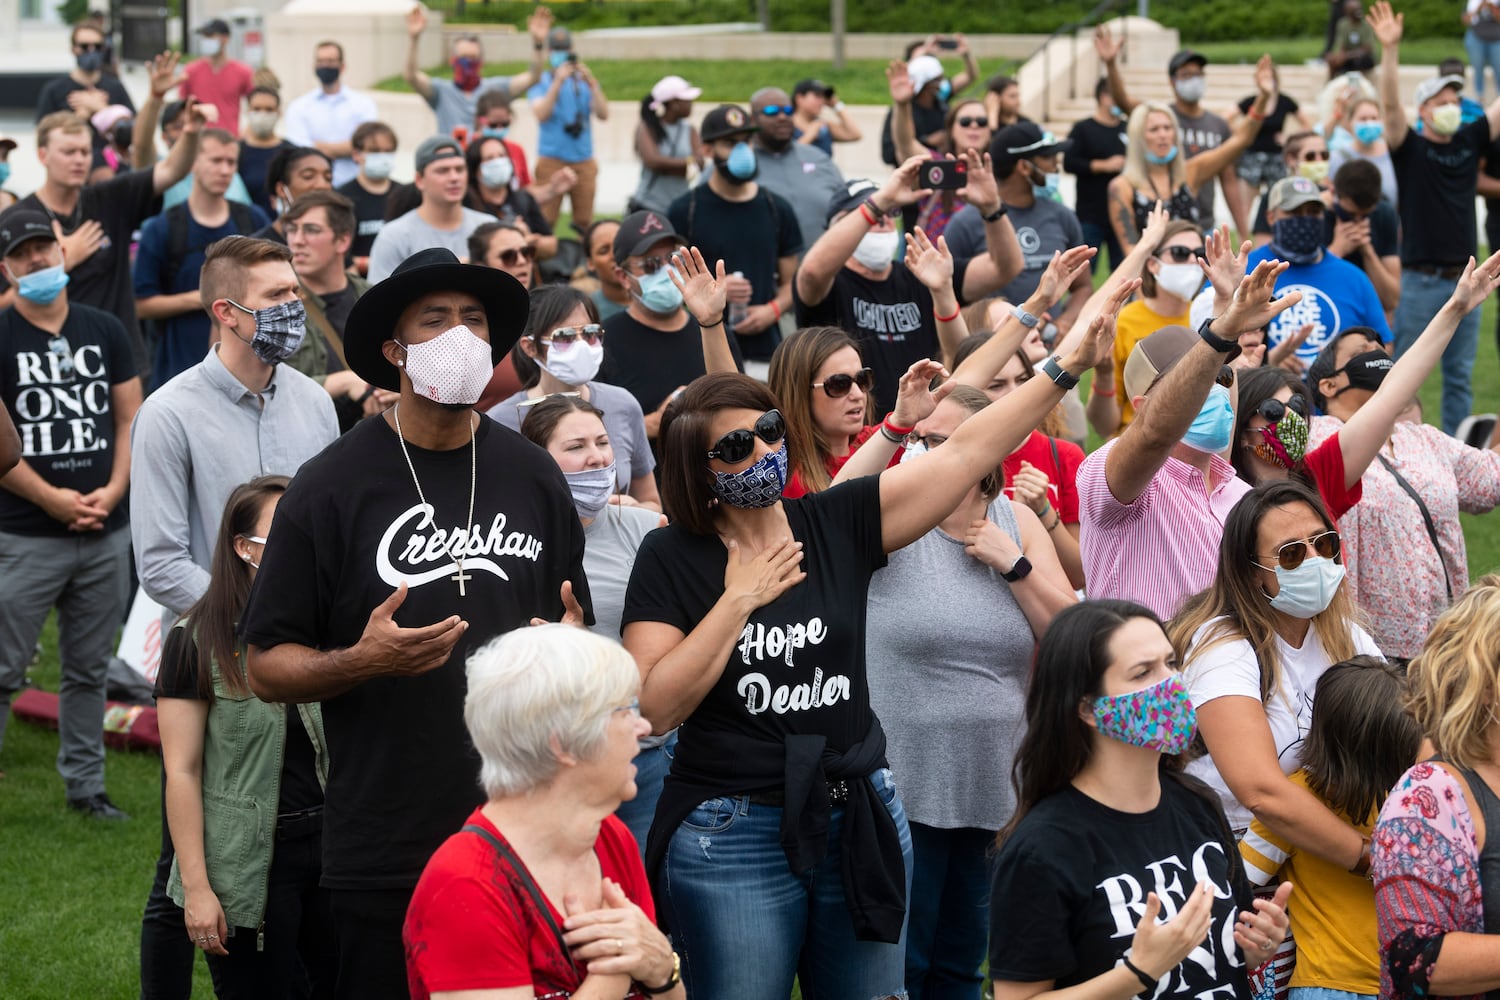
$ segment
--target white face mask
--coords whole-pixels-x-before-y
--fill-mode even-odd
[[[363,154],[363,169],[366,176],[371,180],[382,181],[388,179],[393,171],[395,156],[393,152],[370,152]]]
[[[485,161],[480,164],[480,174],[482,183],[488,188],[499,188],[509,184],[514,174],[514,166],[508,157],[502,156],[491,160]]]
[[[600,513],[608,503],[616,488],[616,464],[612,462],[605,467],[564,473],[579,517],[592,519]]]
[[[900,242],[900,234],[894,231],[888,232],[869,232],[863,236],[852,254],[852,258],[867,269],[875,271],[882,270],[891,265]]]
[[[199,40],[199,49],[201,54],[207,57],[212,57],[216,56],[220,53],[222,46],[221,40],[217,37],[201,37]]]
[[[915,442],[906,444],[900,460],[900,464],[904,464],[927,453],[928,450],[925,444],[921,442]]]
[[[1154,278],[1160,289],[1185,301],[1191,301],[1204,282],[1203,272],[1197,264],[1164,264]]]
[[[279,114],[275,111],[252,111],[246,113],[246,120],[249,131],[258,138],[268,137],[273,133]]]
[[[537,361],[540,367],[555,378],[570,386],[575,387],[591,381],[597,374],[601,366],[604,353],[603,343],[589,344],[581,339],[562,351],[554,345],[549,348],[546,359]]]
[[[1452,135],[1459,129],[1462,119],[1461,107],[1457,104],[1450,104],[1435,108],[1431,113],[1431,120],[1434,131],[1441,135]]]
[[[457,325],[429,341],[405,346],[407,354],[404,368],[417,394],[441,405],[454,406],[470,406],[477,402],[493,374],[493,364],[490,344],[477,336],[466,325]]]

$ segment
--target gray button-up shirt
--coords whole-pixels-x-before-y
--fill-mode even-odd
[[[130,502],[132,540],[141,585],[151,598],[165,607],[173,619],[188,609],[207,589],[213,548],[227,499],[236,487],[258,476],[270,474],[294,475],[303,464],[338,437],[338,424],[330,396],[315,381],[284,365],[277,367],[265,392],[251,392],[224,366],[214,346],[201,363],[183,372],[147,398],[138,412],[131,431],[132,476]]]

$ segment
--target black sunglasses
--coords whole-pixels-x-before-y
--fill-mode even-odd
[[[1288,571],[1296,570],[1304,561],[1309,550],[1326,559],[1337,559],[1342,551],[1338,531],[1329,529],[1308,539],[1289,542],[1279,547],[1275,553],[1279,567]],[[1272,568],[1256,563],[1260,568],[1267,569]]]
[[[989,124],[986,117],[959,116],[955,121],[959,126],[967,128],[971,127],[986,128]]]
[[[1168,255],[1174,263],[1186,263],[1196,258],[1205,258],[1206,254],[1204,249],[1200,247],[1190,247],[1176,245],[1163,248],[1157,255]]]
[[[1271,424],[1279,423],[1284,417],[1288,409],[1305,418],[1308,416],[1306,402],[1301,396],[1294,393],[1287,402],[1272,398],[1262,401],[1254,412]]]
[[[1216,384],[1228,388],[1232,388],[1235,380],[1235,371],[1233,367],[1229,365],[1222,365],[1215,379]]]
[[[528,261],[534,260],[536,256],[536,249],[530,245],[519,247],[513,247],[499,252],[498,257],[499,261],[507,267],[514,266],[523,258]]]
[[[728,432],[706,454],[708,459],[718,459],[728,464],[737,464],[750,456],[754,448],[754,440],[758,437],[769,445],[785,438],[785,422],[779,410],[771,409],[762,414],[756,421],[752,430],[738,429]]]
[[[770,116],[791,116],[794,112],[794,108],[790,105],[780,105],[772,104],[761,108],[758,113]]]
[[[826,395],[832,398],[841,398],[849,394],[853,386],[857,385],[863,392],[868,392],[873,384],[873,373],[871,369],[866,367],[853,374],[840,373],[828,376],[823,382],[812,383],[811,388],[822,388]]]
[[[1303,162],[1324,161],[1330,160],[1331,155],[1330,151],[1326,150],[1310,150],[1301,154],[1301,159]]]

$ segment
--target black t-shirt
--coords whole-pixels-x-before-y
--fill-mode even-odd
[[[694,187],[674,200],[667,212],[675,230],[691,244],[699,248],[711,268],[718,259],[724,259],[727,273],[741,272],[753,287],[750,304],[763,304],[775,298],[778,287],[778,263],[781,258],[796,256],[804,247],[794,209],[787,200],[763,187],[747,202],[728,202],[705,184]],[[744,357],[768,361],[781,338],[778,324],[773,324],[758,335],[734,336]]]
[[[867,278],[846,267],[840,269],[827,296],[818,304],[803,303],[793,286],[797,327],[828,325],[843,328],[859,343],[863,362],[873,370],[877,410],[881,414],[894,408],[900,379],[915,361],[935,357],[940,348],[930,291],[900,262],[894,262],[888,278],[878,281]],[[955,285],[961,284],[961,278],[955,272]]]
[[[523,221],[531,232],[546,236],[553,235],[553,227],[547,221],[536,199],[529,192],[519,189],[508,189],[504,203],[497,204],[480,199],[472,193],[465,203],[468,208],[495,216],[499,221],[515,224]]]
[[[287,245],[285,235],[275,229],[274,221],[249,235],[253,238],[266,240],[280,244],[284,246]]]
[[[367,191],[356,178],[337,188],[337,192],[348,198],[353,203],[356,222],[355,237],[351,245],[350,253],[357,257],[368,257],[375,239],[385,222],[388,195],[396,189],[394,185],[384,194],[377,194]]]
[[[605,354],[598,380],[626,389],[636,398],[645,413],[654,412],[671,392],[705,374],[700,326],[689,313],[684,325],[676,331],[661,331],[640,323],[626,310],[605,320]],[[742,358],[734,338],[730,338],[729,345],[739,368],[743,370]]]
[[[1077,177],[1075,212],[1080,222],[1100,226],[1108,227],[1108,184],[1119,173],[1095,173],[1090,168],[1090,162],[1125,154],[1125,124],[1121,122],[1105,125],[1091,117],[1077,122],[1070,133],[1071,147],[1064,157],[1064,169]]]
[[[1277,136],[1284,131],[1286,117],[1297,112],[1299,108],[1297,102],[1285,95],[1279,95],[1274,107],[1266,117],[1247,151],[1252,152],[1282,153],[1282,146],[1277,140]],[[1237,106],[1242,114],[1248,115],[1257,98],[1252,96],[1242,99]]]
[[[789,734],[826,735],[829,748],[840,753],[865,737],[871,725],[865,659],[865,614],[870,576],[887,562],[881,542],[880,479],[872,475],[783,503],[793,539],[803,542],[806,578],[770,604],[753,611],[718,680],[680,729],[678,755],[688,758],[698,741],[740,736],[759,741],[779,741]],[[693,535],[674,524],[649,534],[639,548],[625,598],[621,627],[637,621],[662,622],[690,634],[723,594],[728,551],[718,537]]]
[[[48,114],[61,111],[71,111],[67,98],[70,93],[92,89],[88,86],[77,82],[69,75],[65,74],[51,80],[44,85],[38,96],[35,120],[39,122]],[[95,87],[106,92],[109,105],[123,105],[135,113],[135,107],[129,93],[117,77],[104,72]]]
[[[98,249],[86,260],[70,268],[67,292],[70,303],[88,305],[112,314],[122,323],[131,340],[133,357],[141,374],[149,374],[150,364],[137,322],[131,271],[130,248],[135,231],[154,211],[157,202],[153,168],[122,173],[106,181],[84,187],[71,216],[54,215],[40,200],[35,193],[20,201],[17,206],[42,212],[60,223],[65,235],[70,234],[87,220],[95,220],[103,227],[104,237]],[[0,291],[10,284],[0,276]]]
[[[443,453],[406,445],[423,491],[435,510],[436,526],[428,526],[397,435],[384,418],[363,421],[303,466],[278,506],[271,534],[243,619],[244,641],[262,649],[289,642],[325,651],[356,644],[373,610],[405,580],[411,589],[394,617],[400,626],[418,628],[461,613],[470,625],[444,665],[420,676],[375,678],[321,703],[330,759],[325,809],[323,884],[334,889],[411,888],[433,852],[484,798],[478,783],[478,760],[463,723],[466,657],[497,635],[527,624],[532,616],[559,621],[563,612],[559,588],[568,579],[585,611],[592,607],[582,563],[584,535],[563,475],[547,453],[494,421],[480,419],[477,434],[477,489],[462,579],[450,550],[470,502],[471,454],[467,445]]]
[[[315,749],[296,705],[282,706],[287,723],[277,810],[279,816],[321,806],[324,800],[323,790],[317,776]],[[188,627],[171,628],[162,648],[161,663],[153,693],[157,697],[199,700],[199,651]],[[254,695],[247,690],[241,697],[254,699]],[[245,734],[247,738],[254,738],[260,734]]]
[[[1237,849],[1215,805],[1171,777],[1163,776],[1161,803],[1148,813],[1130,814],[1111,809],[1069,786],[1036,804],[999,852],[993,884],[990,935],[990,973],[999,982],[1055,981],[1055,988],[1065,990],[1118,966],[1130,947],[1150,891],[1162,900],[1162,921],[1173,917],[1200,880],[1208,879],[1215,888],[1211,928],[1205,941],[1162,979],[1154,1000],[1213,998],[1249,1000],[1248,969],[1232,935],[1238,910],[1250,908],[1249,886],[1237,864]]]
[[[1395,208],[1382,198],[1368,217],[1370,228],[1370,243],[1376,255],[1381,258],[1398,255],[1400,250],[1399,231],[1399,220]],[[1325,246],[1332,242],[1338,218],[1334,212],[1330,211],[1325,214]],[[1341,258],[1365,272],[1364,261],[1358,249]]]
[[[1448,143],[1433,143],[1419,133],[1409,129],[1405,141],[1390,150],[1400,196],[1399,211],[1402,224],[1402,266],[1461,267],[1477,250],[1477,225],[1474,206],[1480,155],[1492,142],[1487,117],[1482,116],[1457,131]]]
[[[292,146],[290,142],[283,140],[277,145],[269,147],[256,147],[241,139],[238,172],[254,204],[266,212],[267,218],[274,218],[277,214],[272,204],[270,192],[266,190],[266,179],[267,169],[271,160],[281,149]]]
[[[116,442],[111,387],[138,377],[129,337],[117,319],[101,310],[71,303],[54,352],[54,335],[31,324],[13,307],[0,312],[0,393],[20,436],[24,461],[48,484],[86,494],[109,484],[116,447],[129,447],[128,441]],[[77,537],[62,523],[55,520],[36,505],[11,492],[0,489],[0,531],[26,535]],[[104,523],[105,532],[127,525],[127,504],[118,503]]]

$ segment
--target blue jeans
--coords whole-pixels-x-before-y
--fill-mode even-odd
[[[840,876],[843,807],[833,808],[826,857],[816,869],[793,874],[780,841],[781,808],[751,803],[747,797],[721,797],[702,802],[672,835],[666,855],[663,908],[672,932],[689,1000],[786,1000],[798,975],[804,1000],[863,1000],[906,995],[903,988],[904,941],[892,944],[856,940]],[[907,823],[890,770],[882,769],[869,776],[900,831],[908,888],[912,870],[912,847]]]
[[[664,779],[670,769],[671,759],[677,743],[677,735],[675,730],[663,745],[638,752],[633,761],[637,769],[635,780],[638,794],[632,799],[621,803],[614,814],[631,830],[644,857],[647,836],[655,814]]]
[[[994,832],[973,828],[941,829],[914,822],[910,823],[914,868],[908,907],[906,982],[910,1000],[980,1000],[983,980],[981,969],[987,951]]]
[[[1485,41],[1477,37],[1472,29],[1465,31],[1464,42],[1467,55],[1474,72],[1473,86],[1476,99],[1482,103],[1484,99],[1485,71],[1488,67],[1497,94],[1500,94],[1500,41]]]
[[[1095,273],[1107,250],[1109,257],[1109,270],[1114,271],[1123,259],[1124,254],[1112,227],[1107,225],[1103,226],[1095,223],[1081,223],[1084,243],[1099,251],[1091,261],[1091,273]]]
[[[1477,348],[1480,310],[1475,309],[1461,321],[1442,358],[1441,427],[1447,434],[1453,434],[1462,420],[1470,415],[1473,399],[1471,376]],[[1400,301],[1395,318],[1396,357],[1400,356],[1417,338],[1450,297],[1457,281],[1404,268],[1401,277]]]

